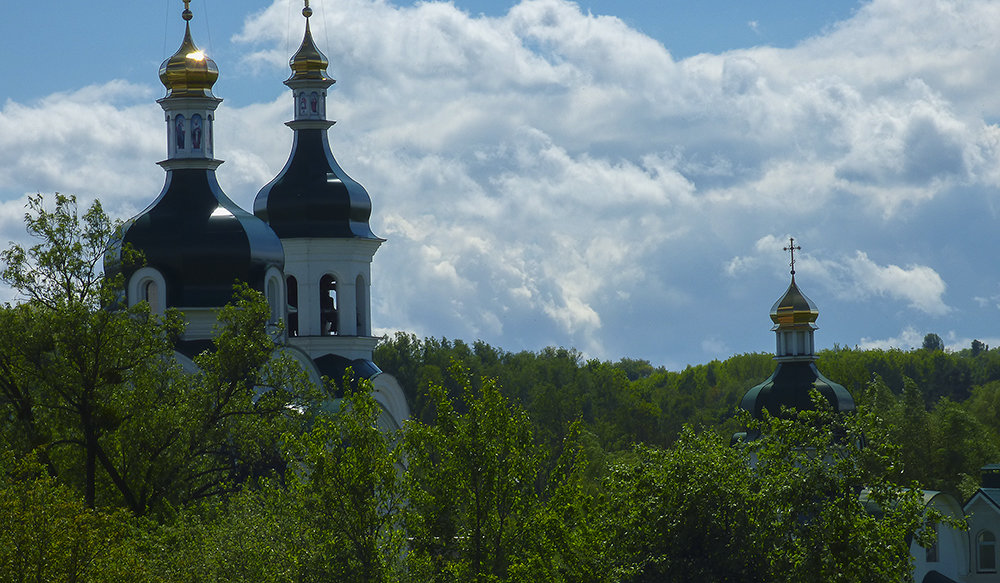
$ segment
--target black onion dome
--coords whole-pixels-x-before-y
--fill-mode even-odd
[[[172,307],[219,307],[230,301],[236,280],[244,282],[259,290],[263,290],[266,272],[269,267],[283,268],[284,256],[280,240],[260,219],[242,209],[227,197],[219,186],[214,172],[203,169],[175,169],[167,172],[166,182],[160,195],[147,209],[125,224],[121,241],[144,254],[145,264],[160,271],[166,283],[166,304]],[[120,269],[120,251],[113,254],[107,270],[112,274]]]
[[[317,237],[379,239],[371,230],[369,223],[372,207],[370,198],[365,188],[348,176],[339,166],[331,153],[326,129],[295,129],[292,151],[286,164],[278,176],[260,190],[255,199],[254,214],[265,222],[282,238]]]
[[[829,403],[834,412],[846,412],[855,410],[855,400],[845,388],[822,375],[812,361],[780,362],[772,375],[764,382],[750,389],[742,399],[740,407],[749,412],[755,418],[760,418],[763,410],[767,410],[771,416],[780,416],[782,407],[801,411],[814,409],[810,394],[815,388]]]

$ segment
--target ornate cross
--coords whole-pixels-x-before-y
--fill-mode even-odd
[[[790,252],[791,258],[790,267],[791,265],[791,275],[795,275],[795,261],[794,254],[796,250],[801,250],[801,246],[794,245],[794,238],[790,237],[788,246],[783,247],[783,251],[787,251]]]

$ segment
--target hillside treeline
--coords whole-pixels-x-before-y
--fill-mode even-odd
[[[578,420],[604,452],[624,451],[636,444],[669,448],[686,425],[728,436],[741,429],[736,410],[745,391],[768,378],[776,366],[771,353],[743,354],[675,371],[653,366],[646,360],[625,359],[613,362],[586,359],[573,349],[548,348],[538,351],[508,352],[480,341],[472,343],[441,338],[420,339],[411,334],[400,333],[378,345],[375,358],[382,369],[396,376],[406,393],[415,418],[427,419],[431,412],[423,389],[432,384],[441,384],[456,396],[460,388],[446,374],[453,361],[472,371],[472,377],[495,379],[506,395],[522,405],[532,418],[536,434],[554,448],[570,423]],[[975,342],[969,349],[951,353],[940,349],[890,350],[830,349],[819,352],[817,366],[824,375],[849,389],[859,404],[875,407],[896,429],[890,436],[901,448],[905,462],[904,476],[932,488],[967,497],[978,484],[980,467],[1000,461],[1000,351]]]

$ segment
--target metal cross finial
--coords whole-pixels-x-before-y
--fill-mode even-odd
[[[312,9],[311,9],[309,4],[309,0],[305,0],[304,5],[305,3],[302,13],[307,19],[313,14]]]
[[[791,265],[791,275],[794,276],[795,274],[795,261],[794,254],[796,250],[801,250],[801,246],[794,245],[794,238],[790,236],[789,241],[789,245],[783,248],[784,251],[790,252],[791,258],[790,267]]]
[[[189,5],[191,0],[183,0],[185,7],[184,12],[183,10],[182,16],[185,21],[190,21],[192,17],[192,13],[191,13]]]

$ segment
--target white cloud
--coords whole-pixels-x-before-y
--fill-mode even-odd
[[[896,301],[905,301],[910,309],[939,317],[953,310],[943,300],[947,287],[941,276],[932,268],[922,265],[910,265],[906,267],[891,264],[882,266],[871,260],[865,252],[858,250],[851,256],[818,260],[813,253],[798,251],[796,255],[797,270],[807,272],[813,280],[819,280],[842,299],[858,302],[864,302],[883,297]],[[731,276],[742,276],[764,265],[770,266],[772,271],[781,264],[775,258],[788,244],[788,237],[765,235],[754,244],[754,255],[733,257],[726,265],[726,273]],[[786,262],[789,257],[786,250]]]
[[[976,201],[994,201],[1000,180],[1000,99],[991,82],[1000,75],[997,3],[983,0],[872,0],[830,31],[789,49],[758,47],[675,61],[667,48],[614,18],[586,13],[566,0],[522,0],[500,17],[473,16],[444,1],[398,6],[384,0],[347,0],[317,5],[312,28],[339,81],[330,94],[331,144],[342,167],[367,187],[373,198],[373,229],[389,239],[374,259],[374,323],[421,333],[483,339],[512,348],[562,344],[602,357],[630,356],[679,362],[703,357],[701,351],[755,346],[733,320],[745,313],[765,312],[787,276],[786,231],[804,243],[797,271],[832,306],[870,306],[888,319],[879,330],[825,321],[826,333],[890,335],[916,318],[965,317],[961,307],[944,302],[947,289],[988,289],[982,282],[960,287],[951,256],[927,244],[924,257],[908,251],[934,235],[965,248],[976,240],[961,224],[936,224],[942,208],[975,208]],[[157,196],[164,174],[152,163],[164,157],[162,113],[153,101],[161,88],[114,81],[28,103],[7,102],[0,111],[0,191],[9,199],[40,190],[102,196],[116,213],[133,214]],[[220,182],[233,199],[248,209],[258,188],[281,169],[292,135],[283,125],[292,107],[280,84],[299,38],[300,3],[279,0],[248,19],[234,42],[262,80],[260,95],[244,107],[221,106],[217,126]],[[998,270],[987,265],[976,277],[1000,281]],[[10,220],[0,224],[9,239]]]
[[[857,346],[863,350],[881,349],[883,350],[894,349],[909,350],[920,348],[923,344],[923,340],[926,333],[918,332],[914,327],[907,327],[900,332],[897,336],[883,339],[874,339],[863,337]]]
[[[911,265],[904,268],[896,265],[881,266],[870,260],[866,253],[858,251],[853,258],[848,259],[845,266],[852,279],[853,290],[863,296],[875,294],[888,296],[892,298],[907,301],[910,307],[932,315],[944,315],[951,311],[950,307],[944,303],[943,299],[946,289],[944,281],[932,268],[920,265]]]

